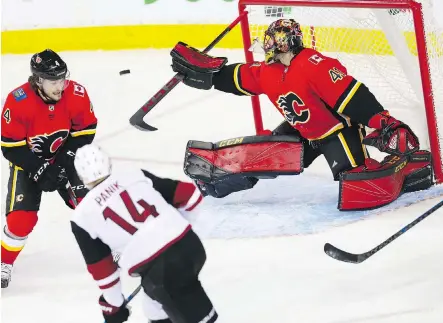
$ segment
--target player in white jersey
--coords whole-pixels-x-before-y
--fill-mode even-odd
[[[206,260],[205,250],[199,238],[193,231],[190,224],[179,211],[191,211],[202,199],[200,192],[193,184],[169,179],[160,178],[144,170],[137,169],[123,173],[111,172],[111,161],[100,148],[94,145],[85,145],[77,151],[74,163],[78,175],[90,190],[75,210],[71,223],[73,232],[80,247],[89,271],[103,292],[99,300],[106,323],[121,323],[127,321],[130,313],[125,304],[119,276],[121,269],[133,276],[140,276],[144,292],[143,308],[150,322],[163,323],[209,323],[217,321],[217,314],[197,277]],[[118,265],[113,262],[110,250],[122,253]]]

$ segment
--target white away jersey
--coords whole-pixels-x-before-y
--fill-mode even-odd
[[[136,170],[132,172],[114,173],[109,177],[90,191],[75,210],[72,220],[76,225],[86,231],[92,239],[99,239],[113,250],[121,253],[119,265],[131,275],[138,267],[151,260],[167,247],[180,239],[192,226],[180,213],[175,207],[181,207],[190,209],[201,200],[200,192],[194,188],[185,200],[172,203],[176,198],[174,194],[180,193],[180,186],[175,186],[169,202],[165,200],[165,193],[161,193],[153,187],[153,181],[146,174],[153,176],[156,180],[160,180],[146,171]],[[163,181],[178,182],[173,180],[159,179]],[[177,182],[180,184],[193,185],[189,183]]]

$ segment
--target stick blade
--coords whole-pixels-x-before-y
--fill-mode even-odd
[[[130,120],[130,124],[137,129],[143,131],[157,131],[158,129],[150,125],[143,121],[143,119],[139,120],[134,120],[137,118],[132,117]]]
[[[349,253],[338,248],[328,243],[327,242],[324,246],[324,252],[329,256],[334,259],[344,262],[352,263],[356,263],[356,264],[360,263],[366,259],[360,255]]]

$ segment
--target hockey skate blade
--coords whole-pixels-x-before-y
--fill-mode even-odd
[[[365,257],[361,257],[361,255],[360,255],[349,253],[338,248],[328,243],[327,242],[324,246],[324,252],[329,256],[334,259],[344,262],[353,263],[357,264],[360,263],[366,259]]]

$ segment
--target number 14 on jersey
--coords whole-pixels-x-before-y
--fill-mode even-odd
[[[157,217],[159,214],[156,209],[155,206],[151,205],[141,198],[137,203],[145,209],[140,213],[138,211],[133,201],[126,190],[120,193],[120,197],[121,197],[127,210],[134,222],[140,223],[145,222],[148,217],[152,215],[152,216]],[[137,228],[131,224],[109,207],[106,207],[103,211],[103,215],[105,219],[109,219],[126,231],[132,235],[136,233]]]

